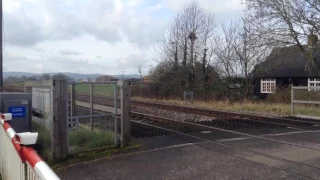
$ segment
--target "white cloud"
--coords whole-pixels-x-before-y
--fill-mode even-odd
[[[4,62],[12,62],[17,63],[17,61],[24,61],[28,60],[28,58],[20,54],[12,53],[4,52],[3,59]]]
[[[9,12],[14,12],[18,10],[19,10],[22,5],[23,4],[19,1],[15,0],[4,0],[3,3],[3,8],[4,6],[3,11],[6,13],[7,12],[11,13]]]
[[[72,55],[77,56],[82,54],[84,53],[81,53],[75,50],[65,49],[61,50],[60,49],[60,54],[63,55],[68,56]]]
[[[4,70],[9,71],[54,72],[73,72],[88,73],[121,74],[122,69],[129,73],[137,73],[137,66],[142,65],[146,73],[151,61],[151,53],[154,47],[157,38],[174,15],[188,0],[157,0],[153,1],[145,0],[66,0],[62,1],[44,0],[4,0],[4,22],[6,46],[4,52]],[[237,0],[227,0],[229,3],[222,1],[218,4],[218,0],[199,0],[200,5],[222,14],[228,11],[238,11]],[[19,66],[15,63],[19,60]]]
[[[240,10],[243,8],[239,5],[241,5],[241,0],[197,0],[196,2],[202,7],[206,10],[210,11],[214,13],[223,13],[227,11],[232,11],[236,10]],[[186,5],[191,3],[195,1],[193,0],[162,0],[164,4],[166,4],[167,7],[172,9],[176,11],[178,11]]]
[[[223,21],[231,19],[237,19],[243,15],[243,11],[244,7],[241,1],[243,0],[196,0],[198,1],[192,0],[162,0],[162,2],[166,7],[171,9],[177,12],[187,5],[193,2],[197,2],[200,6],[206,10],[211,12],[214,14],[217,21]]]

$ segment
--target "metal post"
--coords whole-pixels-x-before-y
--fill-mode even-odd
[[[0,35],[1,33],[0,40],[0,47],[1,51],[0,60],[0,86],[1,91],[2,91],[3,83],[3,44],[2,40],[3,41],[2,37],[3,31],[2,22],[3,24],[3,13],[2,0],[0,0],[0,12],[1,10],[0,15],[1,22],[0,25]]]
[[[43,96],[42,100],[42,104],[40,109],[42,110],[42,114],[45,114],[45,93],[46,92],[42,91],[42,98]],[[43,127],[46,127],[46,118],[43,118]]]
[[[294,89],[295,88],[291,87],[291,115],[294,116],[295,112],[294,96]]]
[[[129,82],[127,81],[122,81],[120,82],[121,88],[121,141],[121,146],[123,147],[128,146],[131,138],[131,125],[129,113],[130,113],[130,97]]]
[[[73,125],[73,119],[71,118],[69,119],[69,84],[70,83],[66,82],[66,87],[67,91],[66,96],[66,115],[67,119],[66,122],[67,120],[66,127],[66,137],[67,155],[69,152],[69,128],[72,128],[70,127],[69,126],[69,122],[70,120],[70,126]]]
[[[93,131],[93,117],[92,119],[93,111],[93,85],[91,82],[90,87],[90,114],[91,118],[90,116],[91,131]]]
[[[114,101],[115,113],[114,117],[115,119],[114,118],[115,122],[115,127],[114,131],[115,137],[115,145],[117,148],[118,144],[118,116],[117,107],[118,109],[117,104],[117,99],[118,101],[117,97],[118,89],[117,91],[118,87],[117,84],[118,83],[114,84]]]

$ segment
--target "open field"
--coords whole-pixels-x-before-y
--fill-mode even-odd
[[[194,101],[193,105],[190,102],[185,105],[190,106],[202,108],[206,108],[218,110],[227,111],[241,112],[258,114],[267,115],[291,115],[291,104],[279,103],[254,102],[248,101],[240,102],[220,101],[216,101]],[[296,105],[296,115],[320,116],[320,108],[315,106]],[[133,100],[137,100],[153,102],[167,103],[177,105],[182,105],[184,104],[183,100],[174,99],[164,100],[148,99],[137,97],[132,97]]]
[[[109,95],[109,96],[114,94],[114,85],[95,85],[94,84],[93,89],[94,94],[105,95]],[[76,93],[85,94],[89,94],[90,92],[90,85],[88,84],[77,84],[76,86],[75,84],[75,89]]]

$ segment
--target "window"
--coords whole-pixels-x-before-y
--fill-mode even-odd
[[[320,78],[309,78],[308,81],[308,87],[320,87]],[[310,88],[309,91],[311,90]]]
[[[308,86],[311,87],[320,87],[320,78],[309,78],[308,81]]]
[[[276,89],[276,79],[272,78],[264,78],[266,79],[261,79],[261,93],[274,93]]]

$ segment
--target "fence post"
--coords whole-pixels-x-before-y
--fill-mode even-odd
[[[75,117],[75,85],[73,82],[71,85],[70,100],[70,107],[71,105],[70,111],[71,121],[74,120],[72,119],[74,115]]]
[[[52,88],[53,110],[53,116],[52,137],[52,147],[53,159],[55,160],[59,160],[65,158],[67,155],[67,116],[66,107],[68,88],[66,80],[53,80],[52,83]]]
[[[91,131],[93,131],[93,117],[92,119],[93,111],[93,85],[91,82],[90,87],[90,117],[91,115],[90,119]]]
[[[114,115],[115,113],[114,121],[115,119],[114,123],[115,121],[115,130],[114,128],[115,138],[114,136],[115,140],[115,146],[118,147],[118,84],[116,84],[118,83],[114,84],[114,104],[115,110]]]
[[[295,88],[291,87],[291,115],[294,116],[295,112],[294,96],[294,89]]]
[[[130,112],[130,95],[129,82],[127,81],[120,81],[121,97],[121,146],[123,147],[128,146],[131,138],[131,123],[129,114]]]

